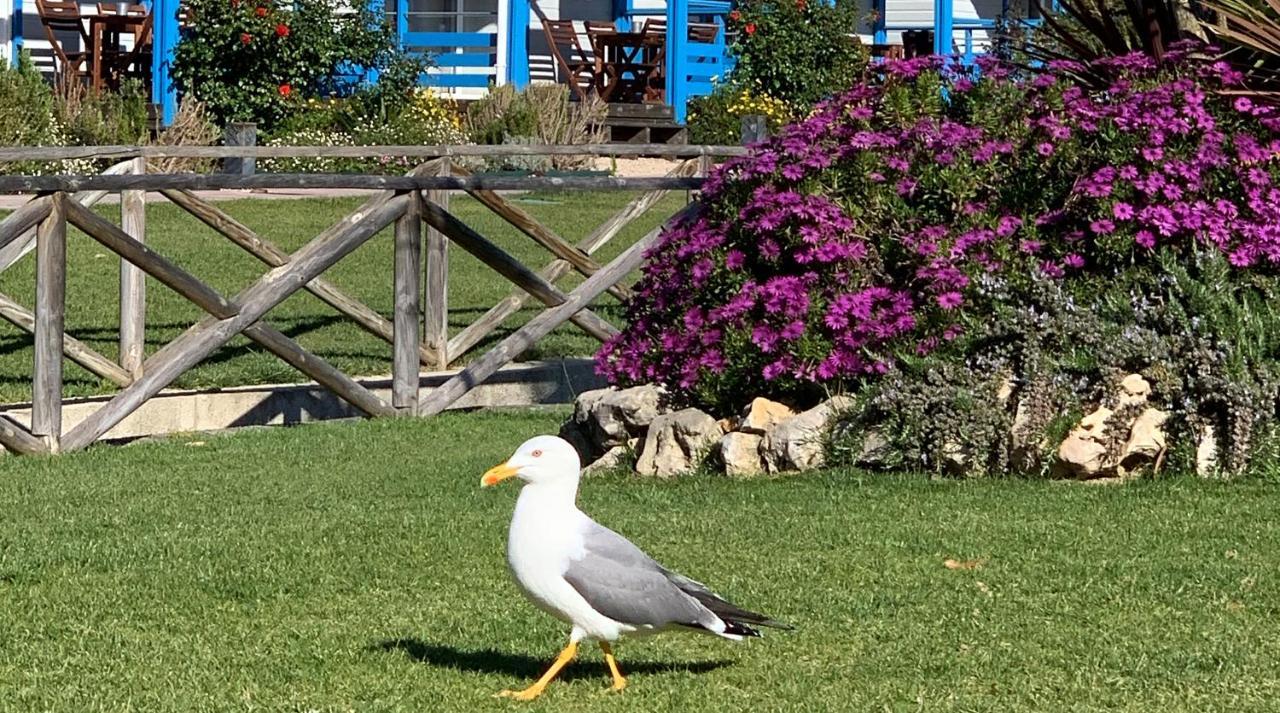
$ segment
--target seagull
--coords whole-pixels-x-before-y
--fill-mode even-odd
[[[497,695],[528,701],[538,697],[566,664],[576,656],[580,641],[597,641],[613,681],[610,690],[621,691],[628,684],[619,669],[610,644],[624,635],[640,636],[673,629],[707,633],[736,641],[761,635],[756,627],[792,628],[785,624],[729,603],[698,582],[666,569],[625,538],[591,519],[576,506],[581,464],[576,450],[566,441],[556,436],[539,436],[524,442],[507,461],[487,471],[481,479],[481,487],[490,487],[515,476],[524,482],[509,528],[507,560],[518,587],[537,607],[572,626],[568,643],[543,676],[529,687],[519,691],[504,690]]]

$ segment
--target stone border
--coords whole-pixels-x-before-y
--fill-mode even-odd
[[[362,415],[331,392],[313,382],[304,383],[242,386],[206,389],[162,391],[104,435],[105,439],[118,441],[188,432],[217,431],[248,426],[283,425],[356,417]],[[448,408],[452,409],[526,406],[571,403],[577,394],[603,386],[591,359],[575,358],[558,360],[524,362],[506,366]],[[64,430],[73,428],[111,398],[110,394],[63,400]],[[31,422],[31,403],[0,405],[0,412],[27,427]],[[367,377],[356,380],[381,398],[390,400],[391,377]],[[456,370],[423,373],[419,384],[424,391],[436,388],[460,372]]]

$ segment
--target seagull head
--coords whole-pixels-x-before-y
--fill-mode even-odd
[[[528,484],[550,484],[555,483],[572,484],[576,487],[580,470],[580,460],[576,451],[567,441],[555,436],[538,436],[523,443],[507,461],[488,470],[481,479],[482,488],[492,486],[515,476]]]

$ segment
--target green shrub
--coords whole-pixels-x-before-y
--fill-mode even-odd
[[[337,0],[190,0],[187,7],[193,21],[176,47],[173,73],[178,89],[202,101],[218,122],[252,121],[269,130],[286,117],[305,108],[305,99],[329,95],[341,89],[335,82],[338,75],[361,74],[372,68],[381,72],[379,84],[360,90],[369,104],[397,104],[404,100],[426,64],[400,51],[394,32],[367,0],[352,4]]]
[[[453,145],[465,143],[465,137],[459,127],[459,117],[449,101],[424,88],[410,93],[410,100],[401,104],[394,115],[368,114],[369,104],[352,99],[308,100],[306,110],[287,118],[264,143],[271,146],[306,146]],[[354,158],[296,158],[263,160],[260,164],[263,171],[311,173],[353,172],[400,173],[418,163],[420,159],[387,156],[364,159]]]
[[[464,120],[464,127],[471,140],[480,144],[528,143],[535,144],[585,144],[602,142],[605,105],[600,101],[571,102],[567,85],[536,84],[519,91],[510,85],[492,87],[485,97],[468,105]],[[577,168],[590,160],[580,157],[559,156],[551,158],[550,165],[556,168]],[[516,160],[498,167],[527,168]]]
[[[859,394],[873,424],[881,421],[910,461],[932,467],[959,459],[986,471],[1037,470],[1044,456],[1010,449],[1007,406],[991,397],[1005,379],[1016,389],[1030,431],[1043,434],[1062,428],[1056,414],[1109,404],[1123,375],[1139,372],[1153,384],[1152,402],[1169,413],[1168,438],[1196,441],[1207,426],[1216,435],[1223,470],[1239,473],[1275,431],[1280,395],[1280,109],[1231,94],[1242,74],[1194,46],[1180,46],[1161,62],[1139,55],[1102,60],[1087,68],[1090,77],[1108,77],[1105,88],[1079,82],[1082,67],[1062,62],[1029,77],[991,58],[970,69],[933,57],[886,63],[877,81],[854,87],[745,157],[726,162],[704,185],[699,212],[667,230],[651,251],[628,306],[628,325],[597,357],[599,371],[614,383],[661,382],[675,398],[730,414],[758,395],[807,406],[834,392]]]
[[[819,0],[742,0],[729,15],[729,28],[737,34],[730,47],[737,61],[730,78],[732,83],[745,87],[751,92],[781,101],[798,113],[802,113],[817,103],[847,88],[851,79],[858,76],[867,65],[868,57],[856,34],[862,9],[859,4],[850,0],[837,0],[832,4]]]
[[[53,146],[68,145],[72,138],[61,119],[58,103],[52,90],[32,64],[29,56],[25,52],[20,56],[17,68],[6,62],[0,63],[0,146]],[[84,172],[92,170],[92,163],[83,161],[63,161],[59,162],[20,162],[0,163],[0,174],[39,174]]]
[[[739,84],[731,83],[717,86],[712,94],[694,99],[690,101],[687,122],[691,143],[709,145],[735,145],[741,142],[742,118],[749,115],[765,116],[768,131],[772,134],[797,117],[784,101],[760,94],[753,94],[749,87]]]
[[[131,79],[124,82],[118,92],[112,91],[95,92],[73,77],[60,82],[56,88],[55,104],[60,121],[66,128],[68,142],[77,145],[124,145],[145,144],[149,137],[147,105],[148,95],[146,88],[137,80]]]

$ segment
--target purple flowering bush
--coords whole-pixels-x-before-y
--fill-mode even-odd
[[[1055,378],[1100,383],[1115,369],[1148,367],[1198,329],[1211,342],[1229,340],[1253,314],[1239,305],[1267,303],[1280,262],[1280,110],[1229,94],[1242,77],[1194,46],[1181,46],[1159,63],[1142,54],[1101,60],[1088,69],[1110,78],[1105,90],[1089,89],[1071,80],[1079,67],[1052,64],[1044,73],[1021,77],[994,59],[967,70],[933,57],[886,63],[878,80],[856,86],[745,156],[725,164],[709,179],[695,213],[665,233],[650,254],[628,310],[629,326],[598,353],[598,368],[612,383],[662,382],[681,400],[729,412],[757,394],[806,405],[833,391],[861,393],[893,374],[944,362],[1005,368],[1029,381],[1028,339],[1056,360]],[[1278,354],[1268,337],[1209,357],[1256,382],[1263,362]],[[1042,327],[1056,323],[1090,324],[1084,350]],[[1174,400],[1202,376],[1176,365],[1165,396]],[[1117,339],[1156,351],[1120,354]],[[1205,302],[1205,292],[1225,292],[1228,304]],[[1160,348],[1136,335],[1165,338]]]

